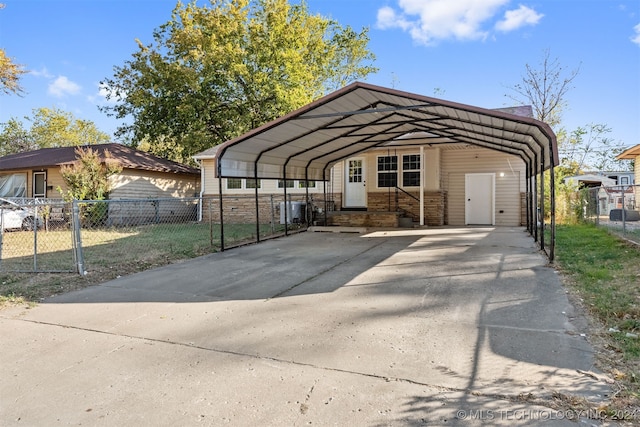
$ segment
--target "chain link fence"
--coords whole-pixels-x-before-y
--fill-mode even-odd
[[[640,244],[640,185],[618,185],[616,186],[604,186],[592,188],[586,188],[579,191],[573,207],[578,217],[584,221],[592,223],[600,227],[605,227],[610,231],[636,243]]]
[[[85,201],[64,202],[60,200],[45,199],[5,201],[0,207],[2,226],[0,237],[0,272],[102,272],[107,277],[114,277],[248,243],[255,242],[306,228],[310,216],[305,197],[288,197],[287,210],[282,196],[266,195],[262,196],[223,196],[222,200],[218,197]]]

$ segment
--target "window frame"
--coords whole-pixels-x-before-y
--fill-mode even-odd
[[[398,186],[398,176],[399,172],[398,155],[396,154],[394,155],[380,155],[376,156],[376,184],[377,188],[381,189],[392,188]],[[387,183],[381,181],[383,175],[390,177],[395,175],[395,185],[380,185]],[[381,163],[381,159],[394,159],[387,162]],[[390,168],[395,164],[395,169]]]
[[[420,187],[421,171],[421,161],[420,154],[410,153],[412,154],[402,154],[402,172],[401,170],[402,178],[402,188],[413,188]],[[409,173],[414,175],[415,185],[409,185],[405,184],[405,174],[410,174]],[[407,163],[417,163],[417,168],[405,168],[405,157],[413,157],[415,158]],[[415,175],[417,172],[417,180]]]
[[[225,186],[227,190],[255,190],[256,188],[255,186],[249,184],[249,182],[255,182],[256,180],[252,178],[248,179],[242,178],[226,178],[226,184]],[[239,182],[239,186],[230,187],[230,182]],[[257,189],[261,189],[261,179],[257,179]]]

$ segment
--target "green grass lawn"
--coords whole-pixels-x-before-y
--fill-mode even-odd
[[[598,349],[599,356],[609,368],[609,373],[624,386],[618,396],[623,399],[631,399],[637,405],[640,401],[640,247],[624,241],[600,228],[590,225],[557,226],[556,241],[556,262],[564,274],[567,287],[595,321],[590,335]]]
[[[122,228],[107,228],[85,229],[81,230],[84,265],[88,275],[80,276],[76,271],[71,231],[67,230],[41,231],[37,237],[37,256],[34,260],[34,235],[26,231],[3,234],[2,271],[0,275],[0,304],[21,301],[38,301],[42,298],[151,268],[219,251],[221,239],[221,230],[219,224],[191,223],[187,224],[159,224]],[[224,224],[225,249],[240,244],[256,241],[256,224]],[[261,239],[283,232],[283,226],[260,225]],[[34,267],[43,272],[34,274]]]

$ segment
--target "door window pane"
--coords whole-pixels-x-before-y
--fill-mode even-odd
[[[362,182],[363,177],[362,176],[362,160],[349,160],[349,183],[358,183]]]

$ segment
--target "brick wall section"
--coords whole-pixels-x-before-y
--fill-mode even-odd
[[[399,209],[409,212],[418,221],[420,213],[419,202],[406,194],[399,192],[397,204],[395,193],[370,192],[367,201],[368,207],[368,211],[377,212],[394,212]],[[426,225],[435,226],[441,226],[446,224],[446,192],[437,191],[424,193],[425,208],[424,212]],[[419,199],[419,192],[409,192],[410,194]]]
[[[223,195],[223,206],[224,210],[223,215],[225,223],[231,223],[246,224],[255,223],[256,219],[256,200],[254,196],[240,195]],[[280,194],[267,195],[261,194],[258,198],[260,223],[270,223],[273,219],[276,223],[280,223],[280,205],[284,200],[284,196]],[[210,219],[215,223],[220,223],[220,217],[219,200],[218,196],[207,196],[203,201],[202,213],[203,221],[207,223]],[[296,195],[288,195],[287,199],[293,202],[305,202],[307,196],[298,194]],[[315,194],[314,204],[318,207],[324,208],[324,202],[321,195],[319,199]],[[341,202],[340,194],[333,195],[336,206]]]
[[[399,226],[398,217],[399,219],[399,214],[395,212],[345,212],[335,211],[328,218],[329,225],[351,227],[373,227],[396,228]]]

